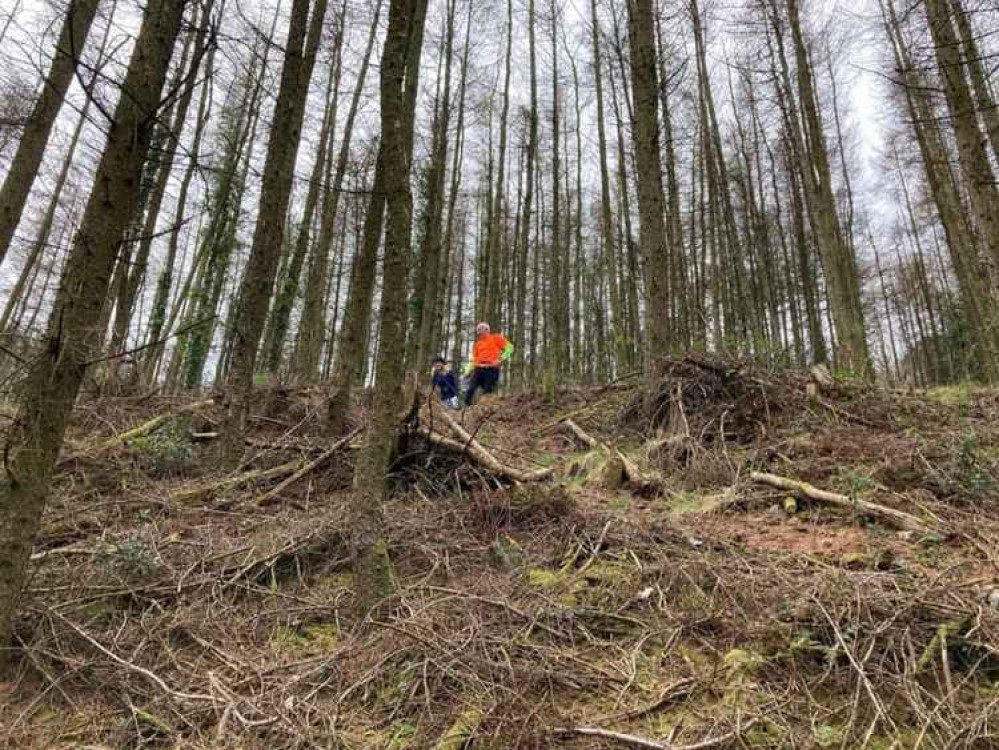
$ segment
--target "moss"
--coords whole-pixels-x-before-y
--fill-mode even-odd
[[[315,579],[314,586],[317,590],[333,592],[344,590],[352,590],[354,585],[354,577],[352,573],[346,572],[320,576]]]
[[[334,623],[317,623],[297,627],[281,625],[277,627],[271,636],[269,646],[273,651],[294,656],[305,655],[328,655],[335,652],[338,641],[338,629]]]
[[[724,694],[724,703],[729,706],[745,709],[750,707],[752,698],[752,690],[755,686],[755,676],[762,667],[767,663],[767,659],[759,653],[746,649],[733,649],[724,656],[723,660],[726,682]]]
[[[969,383],[954,384],[956,385],[941,386],[930,388],[923,393],[928,399],[948,406],[964,406],[971,402],[973,397],[984,392],[982,388]]]
[[[625,495],[615,495],[607,504],[608,509],[618,513],[625,513],[631,510],[633,499]]]
[[[764,719],[755,726],[747,733],[745,738],[749,747],[754,748],[773,748],[783,746],[786,734],[786,729],[770,721]]]
[[[730,495],[726,493],[699,494],[694,492],[681,491],[669,497],[669,510],[677,515],[709,513],[718,508],[725,500],[730,499]]]
[[[407,661],[402,661],[395,670],[389,666],[384,667],[378,689],[374,696],[375,709],[389,709],[394,707],[400,702],[407,698],[413,685],[417,678],[417,665]]]
[[[750,676],[754,674],[763,666],[767,663],[767,659],[763,656],[757,653],[747,649],[733,649],[724,656],[723,661],[727,672],[730,677],[745,675]]]
[[[813,738],[817,746],[821,748],[826,748],[841,747],[846,739],[848,728],[840,725],[823,724],[813,728]]]
[[[433,750],[462,750],[471,739],[475,731],[482,720],[484,713],[479,707],[472,707],[463,712],[438,741],[433,747]]]
[[[389,598],[395,587],[392,562],[384,538],[379,537],[372,545],[363,551],[357,564],[357,574],[355,580],[355,591],[357,595],[355,604],[359,612],[366,613]]]
[[[563,571],[553,571],[542,568],[529,568],[526,575],[526,582],[529,587],[535,590],[554,597],[561,605],[569,608],[577,606],[579,602],[577,594],[586,587],[586,583],[568,575]]]
[[[493,565],[507,572],[515,572],[521,570],[524,564],[524,556],[522,547],[510,536],[504,534],[495,539],[490,546],[490,559]]]
[[[541,591],[550,591],[558,586],[561,582],[562,578],[558,572],[548,570],[541,568],[530,568],[527,573],[527,583],[531,588]]]
[[[391,734],[387,739],[386,750],[403,750],[412,746],[413,741],[417,733],[417,728],[413,725],[404,723],[396,727],[391,728],[387,731]]]

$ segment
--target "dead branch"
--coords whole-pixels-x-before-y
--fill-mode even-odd
[[[913,515],[885,506],[818,489],[806,483],[795,480],[761,472],[752,472],[751,477],[753,482],[770,486],[774,488],[797,493],[813,500],[860,513],[884,522],[896,528],[929,534],[931,530]]]
[[[328,462],[336,452],[348,444],[362,431],[363,427],[357,427],[346,436],[335,443],[321,455],[301,468],[289,477],[281,482],[275,487],[257,499],[256,504],[261,507],[271,504],[285,490],[290,486]]]
[[[562,423],[576,439],[591,449],[597,449],[601,444],[593,437],[586,432],[576,423],[570,419],[565,419]]]
[[[522,471],[502,463],[488,451],[470,434],[453,420],[443,409],[431,407],[435,416],[440,418],[463,444],[456,443],[458,450],[467,453],[480,464],[494,473],[522,483],[542,481],[550,478],[553,472],[551,468],[541,469],[528,472]],[[436,442],[433,438],[427,438],[434,442],[449,447],[444,436],[436,436],[444,439]],[[427,429],[423,436],[435,435]]]
[[[551,477],[552,472],[551,468],[527,472],[521,471],[500,462],[483,448],[475,441],[468,443],[463,443],[431,431],[427,428],[421,426],[416,432],[431,443],[458,453],[465,454],[471,459],[493,473],[519,483],[527,483],[543,481]]]
[[[195,411],[212,406],[215,400],[209,399],[188,404],[177,409],[161,414],[134,428],[114,436],[91,450],[85,449],[62,458],[58,463],[59,467],[73,460],[86,457],[92,458],[110,451],[135,439],[149,434],[176,415]]]
[[[667,687],[653,703],[643,707],[597,720],[603,723],[619,723],[631,721],[644,717],[659,710],[669,704],[690,693],[696,682],[693,678],[688,678],[679,681]]]
[[[179,700],[206,702],[216,703],[216,699],[212,695],[184,693],[170,688],[163,679],[149,670],[132,663],[115,654],[97,641],[80,627],[54,610],[49,610],[51,614],[68,625],[80,636],[106,656],[119,665],[144,677],[155,685],[168,695]]]
[[[648,748],[652,750],[706,750],[724,745],[747,733],[758,722],[754,719],[732,732],[691,745],[682,746],[663,743],[636,736],[593,727],[577,727],[557,728],[553,730],[555,734],[566,736],[586,736],[614,740],[621,743],[635,747]]]
[[[295,472],[303,466],[299,461],[286,463],[272,468],[248,471],[234,476],[229,476],[208,485],[189,490],[185,490],[172,494],[171,500],[184,503],[200,502],[216,494],[233,489],[253,481],[286,476]]]

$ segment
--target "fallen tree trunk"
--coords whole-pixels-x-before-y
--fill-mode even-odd
[[[353,430],[346,436],[332,445],[327,451],[300,469],[256,500],[256,505],[262,507],[273,503],[280,494],[290,486],[328,462],[333,455],[350,442],[361,432],[362,426]]]
[[[856,512],[884,522],[896,528],[922,533],[932,533],[931,529],[914,516],[905,512],[870,502],[819,489],[800,481],[761,472],[752,472],[751,477],[753,482],[796,493],[813,500]]]
[[[543,481],[551,477],[552,468],[527,472],[516,469],[500,462],[474,440],[463,442],[444,436],[425,427],[419,427],[416,432],[433,444],[446,448],[455,452],[465,454],[474,461],[495,474],[502,476],[515,482],[524,483]]]

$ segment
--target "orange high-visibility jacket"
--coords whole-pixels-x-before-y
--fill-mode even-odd
[[[502,334],[490,334],[476,341],[473,347],[473,360],[476,367],[496,368],[500,366],[502,353],[510,343]]]

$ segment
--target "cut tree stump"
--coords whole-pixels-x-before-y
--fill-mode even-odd
[[[908,513],[874,503],[819,489],[800,481],[761,472],[753,472],[750,477],[753,482],[796,493],[813,500],[860,513],[883,522],[893,527],[925,534],[933,530],[928,527],[916,517]]]
[[[641,471],[636,463],[630,459],[620,450],[599,441],[584,430],[571,419],[565,419],[561,424],[582,444],[595,451],[601,451],[610,457],[601,472],[601,482],[606,489],[615,490],[626,484],[639,491],[645,491],[659,486],[659,482]]]

